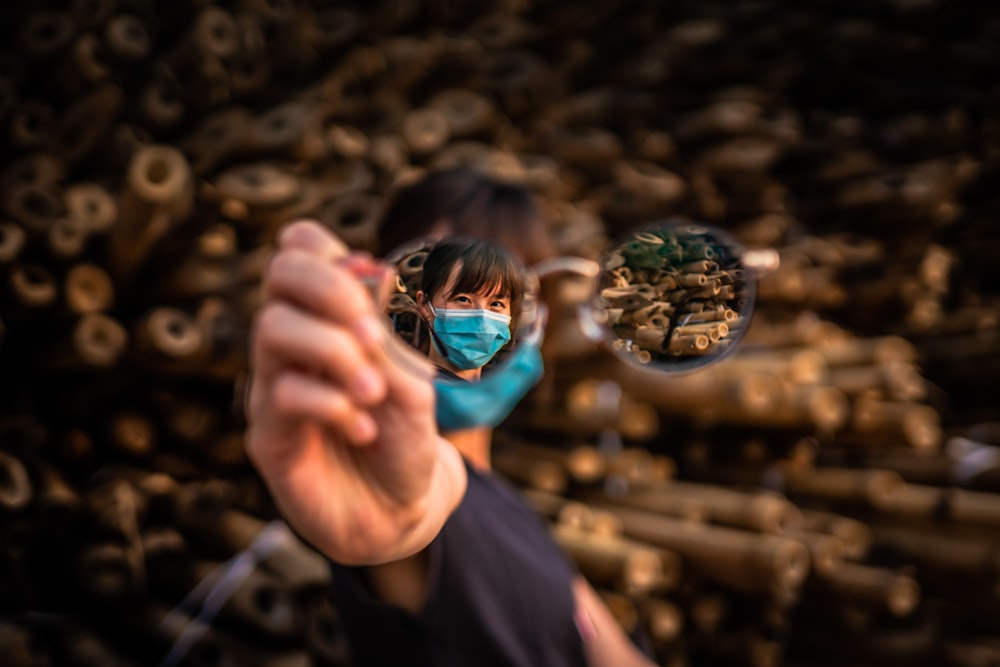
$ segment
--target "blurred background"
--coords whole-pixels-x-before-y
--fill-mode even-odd
[[[279,225],[297,216],[315,216],[358,249],[376,249],[379,215],[392,188],[438,166],[470,165],[529,186],[543,201],[561,253],[594,258],[629,230],[663,218],[690,218],[724,228],[748,247],[778,250],[781,266],[760,280],[757,308],[739,352],[701,373],[650,382],[613,364],[590,364],[571,327],[552,326],[548,344],[562,353],[497,436],[496,465],[550,521],[554,533],[630,633],[641,636],[663,665],[921,665],[975,667],[1000,664],[1000,417],[997,412],[1000,227],[1000,17],[994,3],[929,0],[609,0],[591,4],[551,0],[384,0],[368,3],[292,0],[69,0],[54,2],[6,0],[0,10],[0,652],[4,665],[122,665],[163,664],[230,665],[352,665],[321,559],[271,523],[276,514],[242,450],[247,335],[269,246]],[[184,596],[209,582],[224,591],[210,615]]]

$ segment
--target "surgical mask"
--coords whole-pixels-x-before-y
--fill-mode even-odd
[[[468,382],[442,377],[433,380],[436,398],[435,413],[439,431],[446,432],[481,427],[496,427],[509,415],[524,396],[540,381],[544,372],[541,351],[541,329],[518,341],[517,346],[498,367],[485,373],[480,380]]]
[[[468,370],[482,367],[492,359],[496,354],[510,339],[510,316],[483,309],[443,309],[435,310],[431,305],[431,311],[435,317],[432,327],[434,343],[440,353],[458,369]]]

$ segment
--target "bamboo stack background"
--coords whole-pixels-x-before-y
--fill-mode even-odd
[[[580,364],[571,325],[549,331],[566,356],[498,435],[497,465],[529,495],[628,630],[643,629],[663,665],[996,665],[999,653],[1000,427],[992,397],[1000,372],[996,267],[1000,122],[997,110],[1000,21],[989,2],[674,2],[614,0],[591,7],[552,0],[336,2],[69,0],[7,3],[0,9],[0,281],[0,645],[11,664],[147,664],[163,655],[177,635],[168,613],[207,571],[245,548],[275,514],[241,451],[242,405],[247,333],[267,246],[278,226],[294,216],[315,215],[359,249],[376,248],[378,214],[390,189],[431,167],[466,163],[530,185],[544,201],[561,250],[593,258],[632,227],[664,217],[689,217],[725,228],[750,247],[778,248],[782,266],[761,280],[758,308],[739,353],[708,370],[666,382],[614,363]],[[201,664],[351,664],[315,560],[292,540],[248,578],[192,653]]]

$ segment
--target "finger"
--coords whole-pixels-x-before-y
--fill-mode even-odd
[[[313,254],[325,261],[334,261],[342,258],[350,254],[348,246],[329,230],[314,220],[298,220],[287,225],[278,233],[277,242],[279,249],[297,249]]]
[[[289,365],[319,373],[328,383],[340,386],[362,405],[371,405],[383,399],[386,391],[385,381],[380,373],[364,353],[355,337],[345,328],[323,321],[283,303],[274,303],[267,306],[260,316],[254,342],[256,358],[279,358]]]
[[[364,445],[373,441],[377,435],[377,424],[368,412],[358,409],[349,396],[314,377],[301,373],[290,371],[280,375],[273,384],[271,396],[274,409],[279,417],[309,419],[321,422],[342,435],[355,445]]]
[[[321,318],[349,326],[365,349],[374,349],[382,345],[386,333],[384,317],[376,311],[368,288],[350,269],[339,264],[328,262],[316,256],[297,249],[286,249],[275,255],[268,269],[265,295],[268,300],[288,301],[309,311]]]

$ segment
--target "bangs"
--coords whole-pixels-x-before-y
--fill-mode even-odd
[[[523,280],[520,272],[510,259],[497,252],[468,252],[457,264],[459,268],[457,279],[451,294],[464,293],[490,295],[494,294],[509,299],[515,299],[521,295]]]
[[[519,263],[503,249],[486,242],[466,239],[448,239],[438,244],[430,253],[424,265],[423,285],[424,291],[432,295],[445,288],[453,270],[458,267],[455,284],[446,296],[462,293],[475,294],[496,294],[515,302],[521,299],[524,289],[524,277]]]

